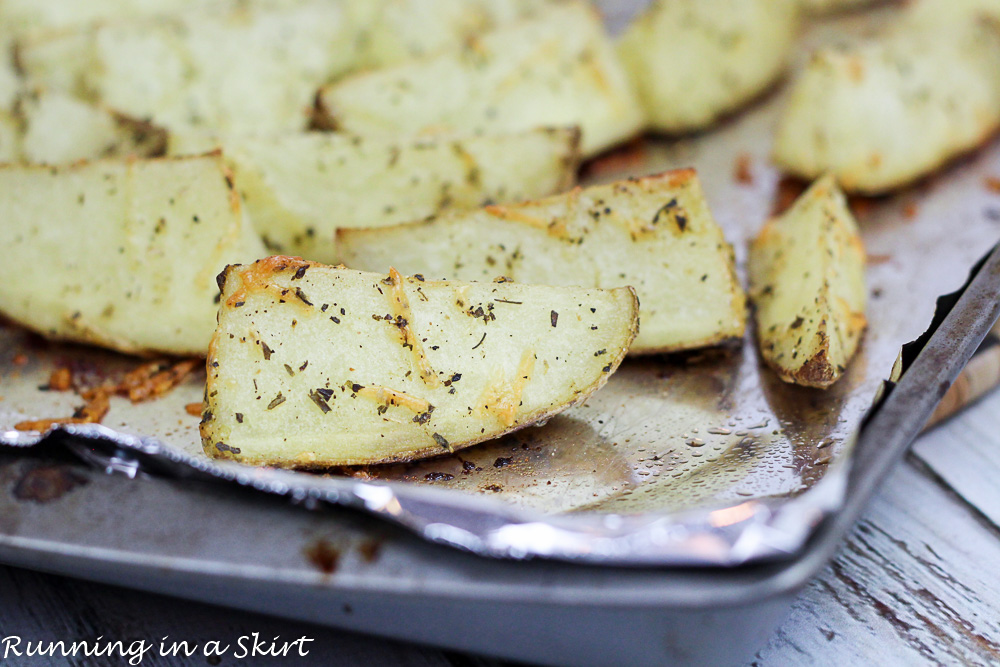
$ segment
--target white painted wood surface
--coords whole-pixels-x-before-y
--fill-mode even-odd
[[[888,480],[830,567],[803,592],[786,622],[754,659],[753,665],[922,665],[1000,665],[1000,532],[996,522],[1000,517],[1000,392],[993,392],[978,404],[919,438],[910,457]]]

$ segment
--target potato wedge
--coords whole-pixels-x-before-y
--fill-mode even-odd
[[[932,29],[943,24],[955,22],[961,22],[983,18],[989,20],[1000,21],[1000,3],[995,0],[915,0],[904,13],[902,19],[907,26],[922,26]]]
[[[811,14],[824,14],[856,9],[867,6],[876,4],[885,0],[799,0],[800,6]]]
[[[268,137],[244,137],[223,141],[227,162],[232,168],[250,218],[272,251],[287,252],[330,264],[339,261],[335,243],[336,229],[378,227],[426,217],[451,208],[469,208],[497,201],[515,201],[557,192],[572,185],[578,161],[579,132],[573,129],[535,129],[517,133],[475,136],[401,139],[365,138],[337,133],[306,133]]]
[[[936,170],[952,158],[979,145],[1000,128],[1000,29],[994,24],[971,20],[934,22],[923,27],[913,23],[877,41],[844,50],[828,48],[815,54],[795,84],[779,124],[772,157],[784,171],[810,180],[828,172],[834,174],[843,188],[854,193],[879,194],[894,190]]]
[[[302,130],[316,88],[332,74],[347,69],[353,58],[347,22],[341,4],[318,0],[281,6],[224,4],[157,18],[111,21],[26,40],[20,47],[20,61],[29,80],[48,89],[65,89],[90,102],[103,104],[138,119],[148,119],[168,128],[205,127],[223,131]]]
[[[857,349],[866,324],[865,309],[867,294],[864,274],[865,252],[857,227],[843,194],[831,175],[818,181],[781,216],[767,222],[751,245],[749,262],[750,296],[755,308],[759,346],[764,359],[785,382],[826,389],[840,378]]]
[[[518,282],[554,285],[581,285],[605,288],[632,285],[641,301],[641,329],[629,352],[639,354],[691,349],[742,337],[745,326],[745,296],[734,271],[732,250],[711,214],[694,170],[682,170],[639,179],[581,189],[533,202],[444,214],[426,221],[375,230],[341,230],[338,235],[342,260],[352,268],[375,271],[393,265],[405,273],[421,273],[432,279],[488,280],[500,274]]]
[[[389,275],[358,272],[277,256],[246,266],[229,267],[224,274],[219,324],[209,355],[206,407],[201,428],[205,451],[211,456],[280,467],[314,467],[392,462],[448,453],[541,421],[582,401],[604,384],[623,359],[637,327],[637,301],[631,288],[605,290],[494,283],[431,282],[390,271]]]
[[[452,46],[484,29],[529,13],[542,0],[515,0],[432,3],[419,0],[345,0],[238,0],[210,3],[199,6],[152,17],[154,7],[168,8],[171,3],[160,0],[146,11],[132,6],[125,20],[111,20],[30,36],[20,46],[20,59],[31,82],[48,88],[69,90],[86,101],[104,104],[140,120],[149,120],[172,130],[212,129],[227,132],[270,132],[300,130],[305,126],[316,89],[326,81],[358,68],[379,65]]]
[[[219,154],[179,159],[97,161],[62,167],[0,165],[0,244],[7,254],[0,266],[0,312],[47,337],[91,343],[130,353],[205,354],[215,325],[215,274],[228,263],[263,256],[262,244],[244,220],[238,198]]]
[[[11,111],[20,89],[20,82],[14,67],[11,41],[0,32],[0,110]]]
[[[204,0],[3,0],[0,3],[0,25],[9,30],[19,33],[63,29],[82,26],[92,22],[116,18],[146,16],[174,13],[189,10],[205,4]]]
[[[64,92],[39,90],[21,97],[17,109],[24,125],[20,159],[30,163],[60,164],[85,159],[118,156],[154,156],[163,153],[166,143],[166,132],[150,124],[138,122],[103,108],[83,102]]]
[[[0,108],[0,163],[16,162],[20,159],[21,151],[20,145],[21,135],[20,124],[16,116],[12,113],[4,109]]]
[[[618,43],[618,52],[633,81],[649,127],[659,132],[680,133],[706,128],[722,116],[746,104],[775,81],[785,69],[798,31],[797,0],[656,0],[629,27]]]
[[[356,60],[352,69],[361,70],[379,68],[432,54],[456,46],[489,30],[535,14],[549,4],[550,0],[423,0],[349,0],[346,4],[350,22],[358,33]]]
[[[643,121],[634,93],[594,10],[579,3],[554,5],[536,17],[495,30],[461,48],[368,73],[350,76],[322,88],[317,99],[316,125],[359,134],[407,135],[438,132],[470,133],[515,131],[541,126],[579,126],[582,131],[581,151],[588,157],[639,132]]]

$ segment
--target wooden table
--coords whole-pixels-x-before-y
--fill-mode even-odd
[[[834,561],[800,596],[788,619],[748,665],[834,664],[838,665],[999,664],[1000,660],[1000,403],[1000,392],[995,392],[960,415],[922,436],[905,462],[892,474]],[[194,643],[216,640],[232,642],[255,631],[264,636],[313,637],[308,656],[247,661],[227,657],[220,664],[329,664],[348,667],[377,665],[434,666],[500,665],[494,661],[401,644],[323,628],[11,568],[0,568],[0,638],[15,634],[27,639],[92,638],[101,635],[118,638],[185,639]],[[142,665],[205,664],[205,658],[173,659],[147,655]],[[5,664],[57,664],[35,660],[1,661]]]

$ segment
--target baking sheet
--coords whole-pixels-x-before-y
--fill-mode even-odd
[[[163,472],[182,475],[193,471],[309,501],[322,500],[357,506],[407,526],[425,537],[489,555],[520,557],[538,555],[610,563],[731,564],[795,552],[821,517],[840,505],[850,443],[904,342],[917,338],[930,321],[936,296],[960,287],[970,266],[1000,238],[1000,196],[986,188],[986,177],[1000,175],[1000,145],[997,141],[926,182],[891,198],[858,202],[857,209],[869,255],[870,328],[844,379],[827,392],[784,385],[761,365],[749,334],[738,347],[626,362],[600,393],[545,425],[450,455],[414,464],[360,469],[324,475],[247,468],[231,462],[213,463],[201,453],[196,417],[187,414],[183,406],[201,400],[203,375],[155,401],[136,405],[115,398],[102,426],[73,426],[70,433],[104,440],[81,449],[109,467],[136,472],[135,458],[160,461]],[[742,277],[746,245],[773,208],[781,177],[766,161],[773,130],[786,90],[779,86],[749,109],[708,133],[679,140],[645,140],[593,164],[587,183],[690,166],[697,167],[713,212],[736,249]],[[138,362],[103,351],[46,343],[10,325],[0,329],[0,442],[30,446],[39,437],[12,429],[23,419],[68,416],[82,401],[72,393],[43,391],[51,370],[64,364],[95,377],[125,372]],[[812,24],[803,41],[801,59],[813,45],[876,30],[899,10],[889,8]]]

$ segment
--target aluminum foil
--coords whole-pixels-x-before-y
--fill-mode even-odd
[[[987,177],[1000,175],[1000,142],[996,141],[932,178],[893,197],[855,202],[869,255],[870,325],[861,349],[844,378],[827,392],[783,384],[761,363],[750,333],[738,347],[663,357],[628,360],[604,388],[583,405],[555,417],[548,424],[446,456],[415,463],[317,474],[254,468],[211,460],[202,453],[195,417],[184,406],[201,401],[203,374],[153,402],[135,404],[116,398],[102,425],[67,426],[77,452],[96,465],[135,476],[143,471],[251,486],[310,506],[331,503],[359,508],[410,528],[423,537],[486,555],[519,558],[539,556],[608,564],[735,564],[795,553],[821,518],[842,504],[851,445],[902,344],[919,336],[930,322],[937,296],[960,287],[973,263],[1000,239],[1000,196],[987,187]],[[693,165],[698,170],[714,213],[736,251],[742,274],[746,245],[773,209],[781,177],[767,160],[774,127],[788,89],[779,85],[748,109],[707,133],[677,140],[647,138],[589,166],[585,184]],[[85,375],[115,375],[140,363],[122,356],[84,347],[47,343],[10,324],[0,328],[0,444],[30,448],[42,436],[12,428],[24,419],[68,416],[82,402],[74,393],[45,391],[51,370],[67,364]],[[799,61],[817,44],[857,37],[893,19],[895,8],[813,23],[803,39]],[[632,12],[631,5],[615,5],[609,15],[618,24]]]

